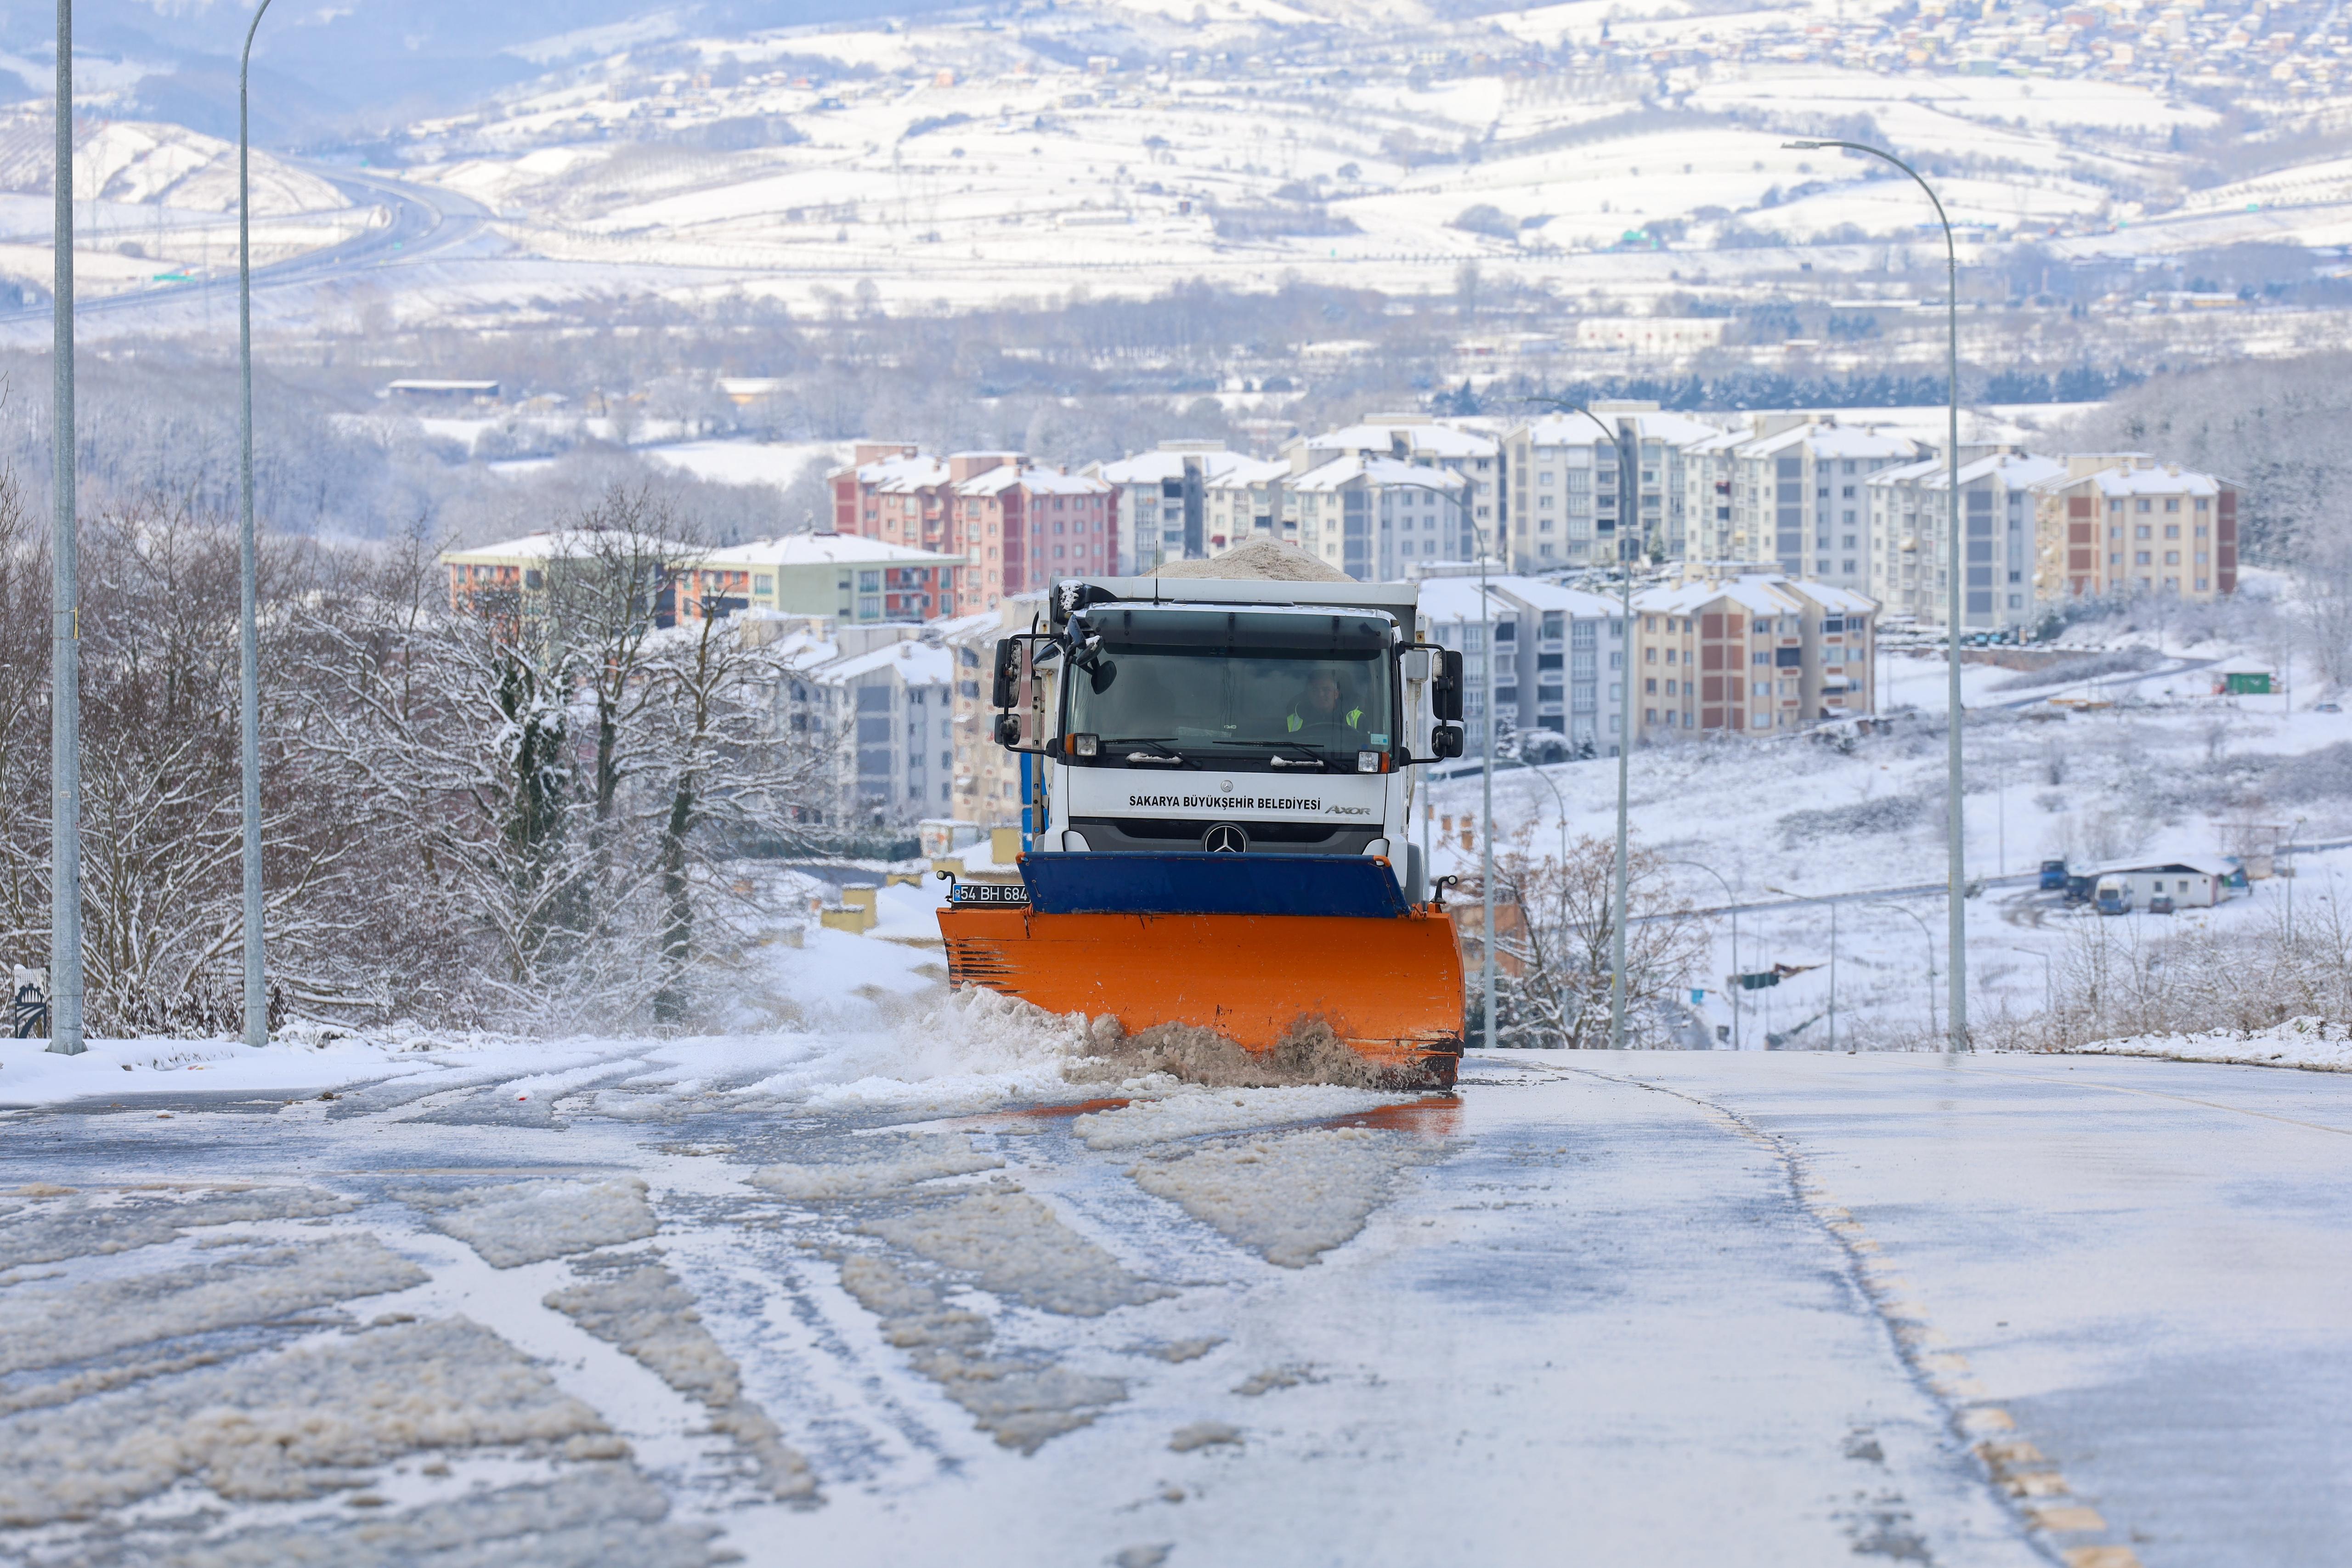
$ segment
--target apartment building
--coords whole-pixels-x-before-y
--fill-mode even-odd
[[[776,648],[787,669],[777,692],[779,727],[829,743],[836,738],[834,819],[842,825],[890,826],[943,814],[953,799],[952,655],[937,637],[906,625],[841,626],[825,617],[813,617],[787,630]]]
[[[1460,475],[1464,482],[1460,491],[1463,523],[1489,541],[1486,552],[1497,554],[1508,535],[1507,496],[1502,440],[1491,434],[1427,415],[1369,415],[1354,426],[1293,439],[1280,452],[1298,476],[1350,456],[1381,458]],[[1456,559],[1473,558],[1481,552],[1475,542],[1465,540],[1448,547],[1447,555]]]
[[[702,614],[707,604],[718,615],[747,605],[750,574],[718,564],[702,566],[712,552],[693,544],[614,531],[551,530],[476,548],[446,552],[439,558],[446,572],[451,610],[512,616],[529,615],[562,572],[591,573],[621,572],[641,576],[656,626],[665,629]]]
[[[1501,437],[1509,488],[1509,559],[1520,572],[1614,563],[1621,522],[1620,445],[1581,414],[1550,415],[1513,426]],[[1629,526],[1651,550],[1681,558],[1689,548],[1688,453],[1726,435],[1718,425],[1659,409],[1655,402],[1615,401],[1591,404],[1590,410],[1612,429],[1631,430],[1637,456]]]
[[[992,701],[994,650],[1000,637],[1027,630],[1045,602],[1043,594],[1006,597],[995,609],[939,623],[931,629],[951,658],[952,790],[949,816],[986,827],[1018,826],[1021,820],[1020,758],[996,743],[992,728],[995,711]]]
[[[1240,458],[1215,441],[1170,440],[1151,450],[1110,462],[1089,463],[1080,472],[1112,486],[1115,491],[1116,539],[1112,570],[1118,574],[1140,574],[1167,559],[1203,559],[1209,552],[1205,487],[1211,479]]]
[[[826,532],[795,534],[710,551],[695,560],[693,574],[699,582],[693,597],[714,607],[754,608],[789,615],[833,617],[845,624],[927,620],[954,611],[962,558],[908,547],[879,539]]]
[[[1466,749],[1475,753],[1483,747],[1490,722],[1497,738],[1515,731],[1550,731],[1601,756],[1617,750],[1624,665],[1624,627],[1619,605],[1607,598],[1520,574],[1489,575],[1482,585],[1478,576],[1453,569],[1423,581],[1421,612],[1425,637],[1465,653]]]
[[[1865,486],[1872,474],[1916,460],[1920,447],[1908,437],[1815,419],[1772,430],[1775,418],[1763,421],[1767,431],[1733,447],[1727,457],[1731,535],[1719,559],[1774,562],[1785,576],[1827,583],[1864,594],[1873,577]]]
[[[1789,731],[1822,721],[1873,711],[1875,605],[1865,595],[1835,585],[1755,573],[1727,580],[1696,580],[1636,594],[1632,637],[1637,736],[1645,741],[1707,733],[1746,735]]]
[[[1007,595],[1042,590],[1060,574],[1113,573],[1116,549],[1114,486],[1098,478],[1028,466],[1016,456],[996,453],[967,453],[950,456],[955,535],[971,574],[971,592],[961,598],[958,608],[971,613],[992,608]]]
[[[1297,516],[1288,504],[1286,482],[1292,475],[1288,462],[1279,459],[1258,459],[1235,456],[1209,477],[1203,484],[1204,522],[1209,553],[1213,554],[1253,539],[1269,539],[1297,543]]]
[[[2157,462],[2143,453],[2070,455],[2063,469],[2034,489],[2036,590],[2052,602],[2072,597],[2164,594],[2200,601],[2235,592],[2238,579],[2239,486],[2215,476]]]
[[[1287,480],[1286,489],[1296,507],[1297,546],[1359,581],[1385,581],[1403,575],[1417,563],[1465,558],[1475,547],[1475,531],[1468,521],[1470,481],[1460,472],[1385,458],[1358,454],[1339,457]]]
[[[1968,629],[2007,629],[2031,625],[2038,615],[2035,552],[2038,487],[2065,473],[2065,463],[2010,447],[1964,447],[1958,479],[1964,545],[1962,626]],[[1924,625],[1944,626],[1948,621],[1950,474],[1948,458],[1938,454],[1879,470],[1865,480],[1870,530],[1869,593],[1887,614],[1910,616]]]

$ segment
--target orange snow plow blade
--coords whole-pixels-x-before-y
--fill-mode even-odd
[[[992,907],[957,900],[939,912],[952,985],[984,987],[1054,1012],[1115,1016],[1130,1034],[1168,1022],[1210,1028],[1252,1051],[1269,1050],[1303,1021],[1320,1019],[1395,1087],[1451,1087],[1462,1048],[1464,1016],[1463,965],[1453,925],[1440,911],[1397,903],[1386,918],[1321,914],[1081,910],[1060,912],[1028,907]]]

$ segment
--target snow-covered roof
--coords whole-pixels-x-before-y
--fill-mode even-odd
[[[1790,447],[1808,447],[1816,458],[1909,458],[1917,452],[1918,445],[1907,437],[1880,433],[1874,429],[1811,423],[1743,443],[1736,449],[1742,458],[1759,458],[1776,455]]]
[[[961,556],[935,553],[857,535],[804,532],[712,551],[702,563],[715,567],[842,565],[923,566],[961,563]]]
[[[1958,478],[1963,488],[1985,479],[1997,478],[2009,489],[2021,489],[2044,484],[2065,474],[2068,467],[2063,460],[2033,454],[1996,452],[1962,464]],[[1949,468],[1945,458],[1933,454],[1916,462],[1876,472],[1868,479],[1869,484],[1906,483],[1926,490],[1943,491],[1948,487]]]
[[[1640,439],[1663,441],[1687,450],[1703,443],[1723,444],[1727,436],[1732,445],[1746,437],[1746,432],[1727,432],[1716,423],[1677,412],[1653,410],[1600,416],[1613,432],[1617,419],[1631,420]],[[1578,413],[1542,416],[1525,426],[1528,439],[1534,445],[1587,447],[1614,444],[1612,437],[1604,435],[1601,426]]]
[[[950,477],[950,468],[944,460],[926,456],[891,458],[860,467],[856,473],[860,483],[871,485],[882,493],[903,494],[946,485]]]
[[[1580,618],[1606,618],[1621,615],[1621,605],[1611,598],[1529,576],[1498,573],[1486,579],[1493,616],[1481,611],[1479,577],[1468,574],[1423,578],[1421,582],[1421,610],[1430,619],[1476,621],[1520,613],[1558,611]]]
[[[1396,459],[1356,454],[1335,458],[1294,479],[1290,488],[1300,492],[1322,492],[1335,490],[1360,479],[1372,486],[1413,487],[1451,492],[1460,490],[1467,482],[1460,473]]]
[[[1219,470],[1211,473],[1205,482],[1207,488],[1243,488],[1269,483],[1287,478],[1290,472],[1289,463],[1276,459],[1259,459],[1223,454],[1231,459]]]
[[[895,671],[906,684],[923,686],[945,684],[953,679],[954,657],[950,648],[910,638],[835,660],[808,673],[815,679],[829,682],[845,682],[879,671]]]
[[[1098,465],[1096,470],[1103,480],[1115,485],[1147,484],[1182,479],[1188,460],[1198,462],[1205,479],[1215,479],[1236,464],[1256,461],[1227,450],[1204,451],[1160,448]],[[1286,464],[1276,466],[1286,472]]]
[[[1391,451],[1400,436],[1412,452],[1444,458],[1492,457],[1499,451],[1499,444],[1491,437],[1435,423],[1403,422],[1396,423],[1363,423],[1309,437],[1305,444],[1312,450]]]
[[[1874,613],[1878,607],[1876,601],[1859,592],[1809,579],[1786,580],[1781,585],[1785,592],[1811,600],[1825,613],[1867,615]]]
[[[592,557],[603,552],[615,551],[644,556],[658,555],[670,560],[685,560],[700,554],[699,547],[691,544],[613,531],[580,530],[556,530],[537,532],[499,543],[445,552],[440,558],[444,563],[461,564],[499,563],[512,561]]]
[[[2215,495],[2226,481],[2213,475],[2172,465],[2146,467],[2119,465],[2076,479],[2065,478],[2063,470],[2042,482],[2042,489],[2053,491],[2086,486],[2104,497]]]
[[[1771,616],[1801,613],[1802,603],[1785,591],[1785,579],[1765,575],[1746,575],[1733,580],[1692,582],[1636,593],[1633,605],[1637,613],[1675,616],[1699,614],[1705,606],[1727,600],[1755,614]]]
[[[1018,488],[1034,495],[1108,495],[1116,487],[1101,479],[1066,473],[1055,469],[1006,464],[990,469],[955,485],[956,493],[964,496],[996,496]]]

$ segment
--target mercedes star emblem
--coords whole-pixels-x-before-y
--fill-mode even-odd
[[[1210,828],[1202,838],[1202,846],[1207,852],[1235,854],[1246,852],[1249,847],[1246,834],[1238,825],[1220,824]]]

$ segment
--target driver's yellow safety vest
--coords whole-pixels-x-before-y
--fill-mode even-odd
[[[1354,730],[1360,728],[1363,711],[1360,708],[1355,708],[1340,716],[1340,721],[1348,729]],[[1304,728],[1307,721],[1294,710],[1286,718],[1286,728],[1289,732],[1296,732]]]

